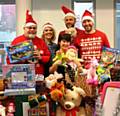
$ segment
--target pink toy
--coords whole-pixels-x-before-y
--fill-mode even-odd
[[[94,59],[91,59],[90,63],[90,67],[87,71],[87,78],[86,82],[89,84],[97,85],[98,83],[98,75],[96,73],[96,69],[98,65],[98,62],[96,58],[92,58]]]
[[[12,102],[10,102],[7,107],[7,116],[14,116],[15,110],[15,104]]]

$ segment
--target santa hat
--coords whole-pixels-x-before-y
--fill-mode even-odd
[[[83,14],[82,18],[82,22],[85,20],[91,20],[94,24],[94,17],[92,13],[90,11],[86,10],[85,11]]]
[[[63,6],[65,5],[61,6],[61,8],[65,15],[65,18],[67,16],[71,16],[75,18],[76,18],[75,13],[71,10],[65,6]]]
[[[47,27],[49,27],[53,29],[53,25],[50,23],[48,22],[43,25],[43,30]]]
[[[37,24],[33,19],[30,11],[28,9],[26,12],[26,18],[25,27],[32,26],[32,25],[36,25]]]

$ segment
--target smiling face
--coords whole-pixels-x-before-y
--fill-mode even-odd
[[[65,24],[67,28],[74,27],[76,20],[73,16],[66,16],[64,20]]]
[[[93,30],[93,28],[94,24],[91,20],[87,19],[83,21],[82,24],[82,25],[87,33],[91,33]]]
[[[70,45],[70,41],[67,41],[63,39],[64,40],[62,40],[59,42],[60,48],[62,51],[66,52],[66,51]]]
[[[53,28],[49,27],[45,27],[43,31],[43,38],[47,40],[48,41],[52,41],[54,38],[54,32]]]
[[[35,37],[37,33],[37,25],[32,25],[30,26],[24,27],[24,33],[25,37],[29,38],[30,39],[36,38]]]

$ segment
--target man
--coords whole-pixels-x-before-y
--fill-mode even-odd
[[[23,64],[28,63],[26,64],[30,63],[34,63],[35,65],[35,73],[38,74],[44,74],[44,67],[45,69],[44,65],[49,61],[50,57],[50,51],[49,51],[47,46],[45,42],[43,42],[45,41],[41,39],[36,36],[37,32],[37,24],[33,19],[30,11],[28,10],[27,9],[26,16],[26,22],[23,28],[24,30],[24,34],[17,37],[12,41],[11,45],[15,45],[22,42],[29,40],[31,40],[34,46],[33,57],[34,58],[38,60],[34,62],[33,60],[25,60],[18,63],[25,63]],[[9,64],[10,62],[8,58],[7,59],[7,63]]]
[[[71,10],[66,7],[67,6],[62,6],[61,8],[65,15],[64,20],[65,25],[67,29],[64,30],[59,33],[58,41],[59,43],[59,39],[60,35],[64,34],[65,33],[71,34],[72,37],[71,40],[72,38],[71,43],[73,43],[76,38],[79,38],[80,34],[80,33],[83,31],[75,27],[76,19],[75,13]]]
[[[29,64],[34,63],[35,65],[35,73],[38,74],[44,74],[45,72],[45,64],[49,61],[50,57],[50,51],[49,51],[47,46],[44,41],[40,38],[36,36],[37,32],[37,25],[36,21],[33,20],[31,13],[28,9],[26,12],[26,20],[25,24],[23,28],[24,30],[24,34],[17,37],[11,42],[11,45],[15,45],[22,42],[29,40],[31,40],[33,44],[34,48],[33,55],[33,59],[29,60],[24,60],[17,63],[22,64],[20,63],[24,64]],[[24,102],[28,102],[28,95],[19,95],[21,96],[17,95],[19,96],[15,96],[15,100],[16,110],[15,115],[17,116],[21,116],[23,115],[22,110],[22,103]],[[10,61],[8,57],[7,58],[7,63],[10,64]],[[34,60],[35,59],[37,60]]]
[[[79,53],[80,57],[84,60],[86,64],[94,57],[99,61],[101,56],[102,48],[103,46],[110,47],[110,45],[107,37],[105,33],[98,30],[94,28],[94,19],[93,15],[90,11],[86,10],[85,11],[83,14],[82,19],[82,26],[84,27],[85,31],[82,32],[80,38],[78,38],[76,39],[74,45],[75,43],[76,48],[77,46],[79,50]]]

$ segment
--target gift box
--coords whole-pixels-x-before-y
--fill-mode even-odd
[[[36,92],[36,88],[35,90],[36,85],[35,78],[35,71],[34,64],[13,64],[9,65],[2,65],[3,75],[4,78],[6,82],[5,82],[6,84],[5,89],[5,93],[3,94],[8,95],[20,95],[35,94]]]
[[[10,63],[14,63],[19,62],[23,60],[30,59],[33,55],[33,51],[34,47],[33,46],[32,41],[28,40],[30,41],[25,41],[16,45],[7,46],[6,49],[10,62]]]

